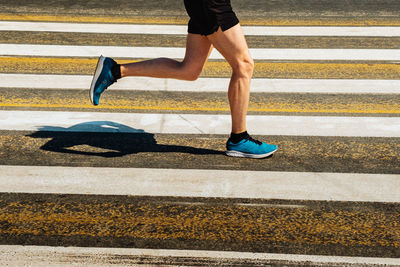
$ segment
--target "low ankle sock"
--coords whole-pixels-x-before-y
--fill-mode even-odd
[[[121,78],[121,73],[120,64],[114,64],[116,65],[112,66],[111,71],[111,73],[114,79],[117,80]]]
[[[246,130],[245,132],[240,133],[236,134],[235,133],[231,133],[230,137],[230,141],[235,144],[239,142],[245,138],[249,136],[249,135]]]

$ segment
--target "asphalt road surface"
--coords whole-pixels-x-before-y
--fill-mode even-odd
[[[255,62],[255,69],[248,118],[248,131],[259,139],[279,146],[279,150],[270,158],[259,160],[231,158],[224,155],[225,143],[230,131],[230,120],[227,88],[231,71],[228,64],[214,51],[198,80],[191,82],[133,77],[118,81],[103,94],[99,107],[92,106],[88,97],[88,90],[99,54],[114,57],[121,63],[162,56],[180,59],[184,54],[187,17],[181,0],[149,1],[126,1],[70,0],[38,1],[32,0],[0,1],[0,260],[4,265],[63,266],[73,265],[108,266],[400,266],[400,3],[396,0],[351,0],[231,1],[239,17]]]

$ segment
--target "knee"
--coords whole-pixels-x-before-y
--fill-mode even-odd
[[[251,57],[250,55],[239,58],[232,66],[233,74],[234,74],[240,77],[251,79],[252,76],[254,71],[254,61]]]
[[[198,79],[202,71],[203,67],[202,65],[190,64],[185,64],[185,62],[183,62],[181,68],[181,79],[184,80],[190,81],[194,81]]]
[[[187,70],[183,73],[182,78],[183,80],[190,81],[194,81],[198,79],[200,75],[201,71],[191,70]]]

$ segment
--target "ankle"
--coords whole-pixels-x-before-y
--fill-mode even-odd
[[[243,131],[245,132],[238,133],[234,133],[232,132],[229,139],[231,142],[236,144],[237,143],[249,136],[250,135],[246,132],[248,131]]]
[[[121,65],[119,64],[114,64],[116,65],[112,66],[111,71],[111,73],[115,81],[121,78]]]

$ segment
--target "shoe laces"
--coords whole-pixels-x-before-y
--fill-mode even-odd
[[[257,144],[258,145],[262,145],[262,142],[258,141],[259,140],[253,139],[249,134],[245,139],[251,142],[253,142]]]

